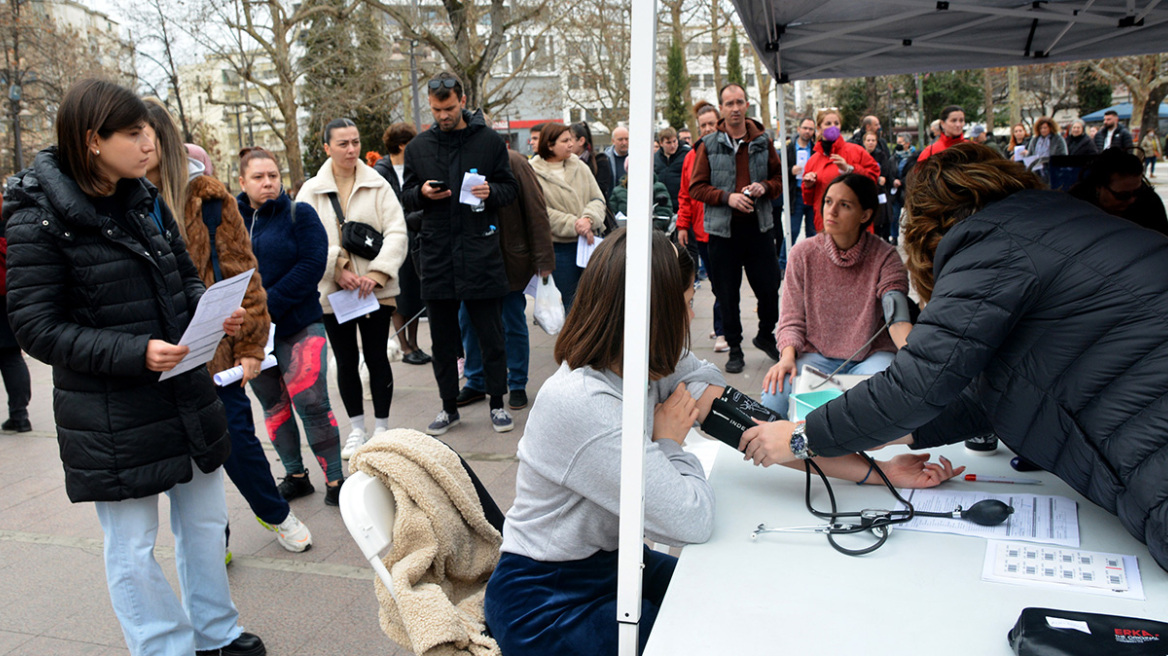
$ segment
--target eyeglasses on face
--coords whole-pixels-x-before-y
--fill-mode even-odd
[[[428,86],[430,90],[437,90],[443,87],[449,89],[453,89],[458,84],[458,80],[451,78],[446,78],[442,79],[437,79],[429,81]]]

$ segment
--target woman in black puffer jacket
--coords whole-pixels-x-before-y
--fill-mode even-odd
[[[928,448],[995,432],[1014,452],[1060,477],[1080,493],[1116,515],[1131,534],[1145,543],[1159,566],[1168,568],[1168,339],[1168,240],[1060,192],[1044,191],[1038,178],[979,144],[959,144],[917,165],[909,188],[905,242],[912,281],[926,304],[907,344],[887,370],[812,413],[805,424],[806,445],[815,455],[836,456],[891,442],[910,432],[913,448]],[[747,431],[747,454],[763,464],[792,460],[792,423],[777,422]]]
[[[4,204],[9,245],[8,310],[18,341],[30,355],[53,366],[55,418],[68,495],[73,502],[94,501],[105,535],[106,572],[111,598],[131,653],[185,653],[223,649],[223,654],[264,654],[261,640],[240,630],[229,592],[224,560],[227,513],[221,469],[230,449],[224,412],[205,365],[160,381],[160,374],[174,369],[189,349],[177,345],[205,289],[168,208],[152,217],[156,190],[143,179],[154,147],[145,105],[132,92],[107,82],[86,79],[68,90],[57,115],[58,146],[38,153],[34,165],[11,180]],[[152,553],[158,526],[158,494],[168,493],[183,603],[176,598]],[[238,331],[245,315],[239,309],[223,326],[230,335]]]

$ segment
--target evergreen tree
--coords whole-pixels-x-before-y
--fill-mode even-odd
[[[688,108],[684,96],[686,89],[686,79],[684,73],[683,51],[681,45],[674,39],[671,43],[667,58],[667,75],[666,82],[668,98],[665,110],[665,118],[672,127],[679,130],[685,127],[689,116]]]
[[[1079,68],[1076,83],[1076,90],[1078,102],[1079,115],[1085,115],[1109,107],[1112,103],[1112,89],[1110,84],[1104,81],[1085,64]]]
[[[324,13],[313,19],[304,34],[304,62],[309,62],[309,70],[305,76],[303,107],[309,112],[303,139],[303,159],[306,175],[313,176],[327,158],[323,151],[322,134],[324,126],[333,119],[348,118],[356,123],[362,142],[362,162],[367,151],[380,151],[383,131],[394,121],[402,120],[403,108],[397,107],[395,102],[400,99],[389,85],[386,65],[388,61],[381,17],[366,6],[352,12],[344,21]],[[342,6],[344,0],[308,0],[314,4]]]
[[[741,61],[741,50],[737,36],[737,30],[732,30],[727,59],[727,84],[737,84],[745,89],[745,79]]]

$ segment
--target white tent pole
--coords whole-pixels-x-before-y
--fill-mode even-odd
[[[653,144],[655,114],[656,34],[656,0],[637,0],[632,3],[630,58],[630,95],[627,246],[625,297],[621,479],[617,603],[619,655],[636,656],[638,649],[638,625],[641,613],[644,494],[644,466],[647,405],[650,286],[651,220],[653,175]]]
[[[786,121],[785,100],[785,85],[776,81],[778,100],[779,133],[774,142],[778,150],[783,172],[783,191],[782,204],[783,210],[781,220],[782,229],[788,255],[790,254],[794,240],[799,228],[795,223],[794,218],[791,213],[790,198],[791,190],[787,189],[791,164],[788,158],[788,152],[785,141],[788,136]]]

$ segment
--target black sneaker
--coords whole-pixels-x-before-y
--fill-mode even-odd
[[[283,478],[277,487],[278,491],[284,500],[289,501],[301,497],[313,494],[316,490],[308,478],[307,471],[303,474],[298,476],[290,475]]]
[[[336,486],[330,486],[326,485],[326,491],[324,503],[328,506],[339,506],[339,499],[340,491],[345,479],[341,479]]]
[[[266,656],[266,649],[261,639],[257,636],[253,634],[244,632],[230,644],[220,649],[196,651],[196,656]]]
[[[483,400],[487,397],[484,392],[467,387],[463,387],[460,391],[456,399],[456,403],[458,407],[466,406]]]
[[[30,421],[27,418],[23,419],[16,419],[10,418],[1,423],[0,424],[0,431],[11,433],[19,433],[30,432],[32,429]]]
[[[781,359],[781,355],[777,348],[776,341],[772,335],[769,340],[765,337],[761,336],[757,336],[752,340],[752,344],[767,355],[768,357],[777,362]]]
[[[728,373],[741,373],[744,369],[744,355],[740,347],[734,346],[736,347],[731,347],[729,358],[725,367],[725,371]]]
[[[527,407],[529,401],[525,389],[517,389],[515,390],[511,390],[509,398],[509,407],[513,410],[519,410]]]
[[[424,365],[430,363],[433,358],[419,348],[407,354],[403,355],[403,362],[413,365]]]

